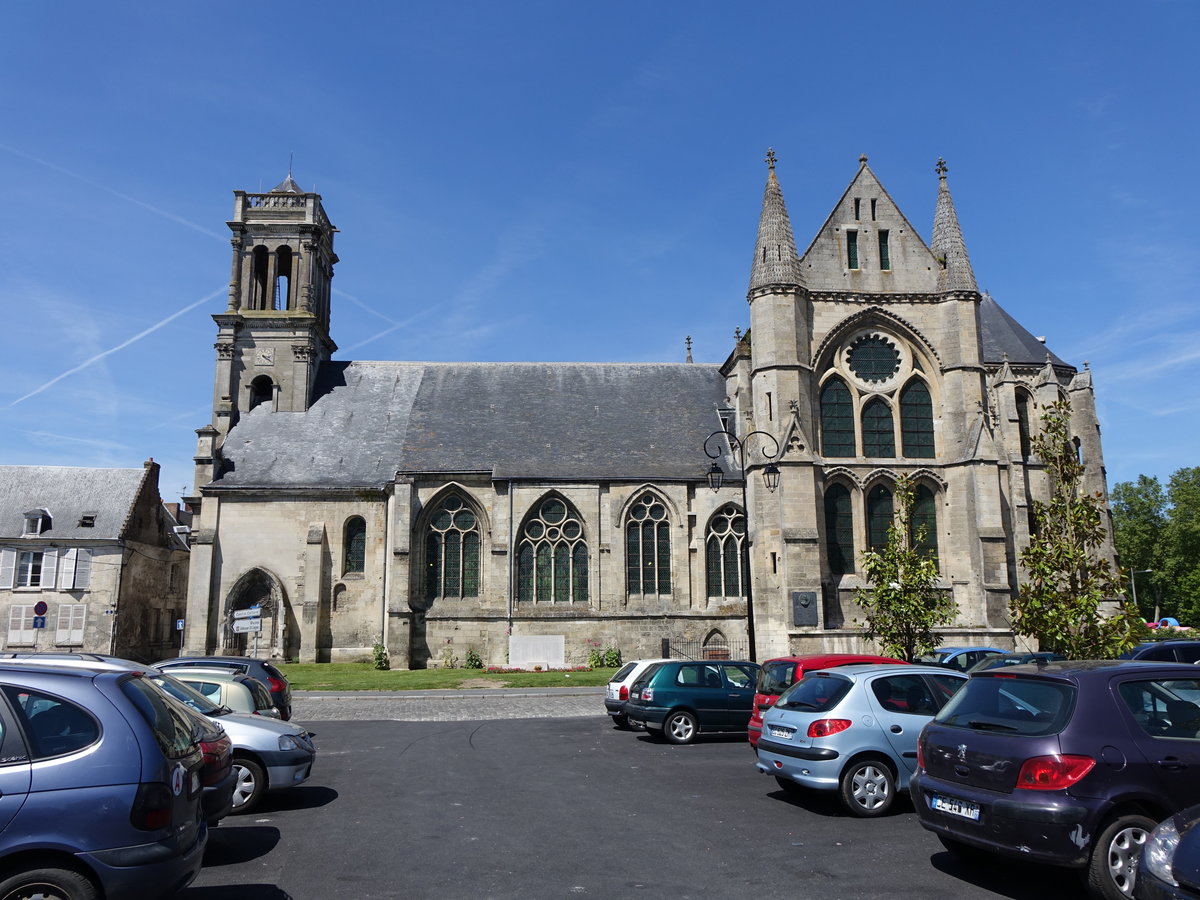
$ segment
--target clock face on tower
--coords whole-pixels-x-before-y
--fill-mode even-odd
[[[261,348],[256,350],[255,359],[255,364],[262,366],[269,366],[273,365],[274,359],[274,348]]]

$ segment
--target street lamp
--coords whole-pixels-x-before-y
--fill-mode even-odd
[[[707,472],[708,485],[716,493],[724,482],[724,471],[716,460],[724,454],[719,440],[713,444],[713,439],[720,435],[724,436],[731,451],[736,453],[742,478],[741,488],[746,527],[742,543],[742,562],[746,596],[749,655],[752,662],[756,657],[756,647],[749,545],[750,541],[749,510],[747,495],[747,473],[746,450],[751,438],[759,437],[758,452],[766,463],[762,473],[765,488],[772,493],[777,489],[781,473],[773,461],[780,455],[780,447],[777,440],[767,432],[752,431],[740,438],[727,430],[718,430],[709,435],[703,446],[706,455],[714,460]],[[774,448],[773,452],[768,452],[762,439],[769,441]]]
[[[1136,581],[1136,575],[1155,572],[1151,568],[1144,570],[1130,570],[1130,579],[1133,605],[1136,610],[1137,608]],[[1154,621],[1157,623],[1159,619],[1159,609],[1156,602]]]

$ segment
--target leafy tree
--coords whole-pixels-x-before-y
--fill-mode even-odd
[[[897,513],[888,530],[888,538],[884,547],[877,551],[865,551],[862,555],[863,574],[870,587],[855,589],[855,601],[864,612],[865,620],[864,636],[869,640],[877,640],[886,654],[909,661],[934,649],[942,640],[934,629],[953,622],[956,612],[955,604],[948,593],[937,588],[938,572],[936,559],[919,549],[925,544],[926,525],[913,526],[914,486],[906,477],[896,482],[895,498]]]
[[[1182,623],[1194,626],[1200,625],[1200,467],[1180,468],[1168,479],[1167,498],[1169,504],[1168,519],[1164,532],[1164,548],[1161,562],[1162,582],[1170,591],[1170,607]]]
[[[1082,487],[1083,468],[1070,437],[1070,402],[1061,400],[1044,408],[1041,432],[1031,439],[1032,449],[1043,464],[1050,481],[1050,500],[1032,502],[1037,530],[1019,559],[1027,575],[1011,605],[1014,632],[1037,639],[1042,649],[1058,652],[1072,659],[1111,658],[1133,645],[1143,621],[1129,603],[1118,599],[1123,593],[1123,580],[1112,562],[1101,553],[1106,538],[1103,494],[1085,492]],[[1119,604],[1112,615],[1107,615],[1100,604],[1115,599]]]
[[[1154,618],[1157,597],[1161,596],[1166,563],[1164,552],[1168,519],[1168,501],[1158,478],[1141,475],[1136,482],[1120,482],[1114,486],[1110,497],[1113,520],[1114,544],[1127,576],[1138,577],[1135,573],[1151,570],[1138,580],[1138,586],[1143,588],[1138,599],[1139,611],[1147,619]],[[1160,615],[1167,614],[1160,609]]]

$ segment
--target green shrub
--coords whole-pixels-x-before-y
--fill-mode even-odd
[[[610,646],[605,648],[602,657],[603,666],[609,668],[619,668],[622,664],[622,656],[620,650],[615,647]],[[593,664],[593,668],[600,667]]]
[[[468,647],[464,664],[464,668],[479,669],[483,669],[483,662],[481,657],[473,647]]]
[[[380,670],[390,670],[390,658],[386,646],[381,643],[375,643],[372,648],[373,654],[373,664],[375,669]]]
[[[592,669],[604,667],[604,652],[597,647],[593,647],[588,651],[587,664]]]

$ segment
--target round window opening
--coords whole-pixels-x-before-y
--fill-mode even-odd
[[[852,345],[848,354],[848,365],[857,377],[868,382],[882,382],[892,377],[899,370],[900,352],[892,343],[881,337],[872,336],[861,338]]]

